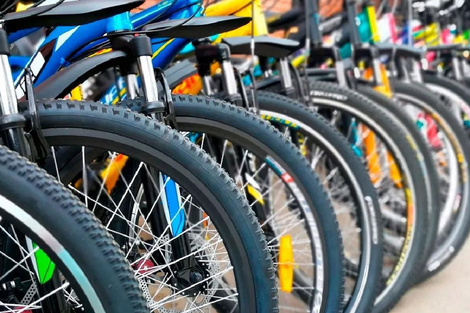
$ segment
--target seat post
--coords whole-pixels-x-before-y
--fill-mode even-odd
[[[278,66],[281,81],[282,89],[281,93],[287,96],[291,96],[295,93],[295,89],[294,89],[290,70],[289,67],[288,59],[286,57],[279,59]]]
[[[217,45],[219,51],[218,60],[221,64],[223,73],[223,82],[225,91],[229,97],[237,96],[239,95],[238,91],[237,82],[235,76],[234,70],[231,63],[230,54],[230,50],[228,45],[221,43]]]

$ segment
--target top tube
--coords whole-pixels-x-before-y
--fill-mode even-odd
[[[199,0],[165,0],[153,6],[148,8],[143,11],[136,13],[131,13],[131,20],[133,25],[136,30],[143,26],[156,20],[161,20],[168,19],[172,15],[185,8],[191,7],[195,5],[198,5],[202,2]]]

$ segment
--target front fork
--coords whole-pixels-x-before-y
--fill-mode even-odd
[[[215,60],[221,65],[222,85],[225,100],[237,104],[243,103],[247,109],[250,109],[248,100],[240,92],[238,87],[243,88],[240,76],[237,83],[235,71],[231,63],[229,46],[222,44],[212,45],[209,40],[202,39],[195,42],[195,51],[198,64],[198,74],[202,77],[203,89],[206,96],[212,96],[214,92],[211,87],[211,65]],[[266,206],[262,195],[260,187],[253,178],[255,171],[249,160],[254,160],[254,156],[237,145],[235,148],[235,159],[239,160],[246,165],[235,175],[240,175],[244,186],[246,195],[255,213],[262,225],[267,219]],[[269,224],[266,223],[263,228],[267,232],[273,232],[269,228]],[[253,99],[253,109],[258,112],[256,99]],[[263,175],[262,171],[257,175]]]
[[[26,122],[23,115],[18,113],[18,106],[15,89],[8,57],[10,54],[10,46],[8,42],[7,34],[2,25],[0,25],[0,108],[0,125],[2,133],[3,144],[12,150],[16,151],[21,155],[30,159],[31,160],[30,150],[24,134],[24,129]]]
[[[180,260],[175,263],[173,273],[177,278],[180,287],[184,288],[197,283],[204,277],[202,267],[198,266],[195,256],[191,254],[190,241],[186,232],[186,213],[181,198],[180,188],[178,184],[162,173],[149,168],[141,173],[141,180],[147,205],[142,210],[144,214],[148,214],[152,233],[157,239],[167,234],[170,236],[173,260]],[[136,62],[131,62],[121,67],[121,74],[126,77],[127,94],[130,99],[136,98],[139,93],[137,79],[137,73],[139,76],[145,101],[146,113],[164,123],[166,114],[173,111],[167,106],[171,99],[166,99],[167,104],[160,100],[155,73],[152,62],[152,52],[150,38],[146,36],[119,36],[112,41],[113,48],[130,50],[133,58]],[[162,259],[157,250],[154,254],[156,260]],[[167,98],[172,96],[167,94]]]
[[[422,69],[426,70],[428,67],[428,63],[426,58],[421,59],[420,61],[413,59],[407,59],[401,58],[396,61],[398,65],[398,74],[405,82],[409,83],[416,82],[423,84]],[[416,117],[414,112],[408,112],[412,118],[415,118],[419,128],[427,138],[428,141],[431,147],[441,147],[443,144],[440,137],[439,139],[438,126],[431,115],[421,111]],[[452,112],[456,112],[456,108],[452,108]],[[456,74],[460,77],[460,71]],[[457,110],[459,112],[458,107]]]
[[[365,152],[367,156],[369,173],[372,182],[375,183],[379,182],[382,176],[382,171],[380,163],[380,158],[377,149],[376,135],[368,128],[363,125],[361,128],[361,132],[363,137]],[[364,78],[368,79],[373,78],[375,83],[374,89],[388,98],[392,98],[393,94],[385,66],[381,64],[379,58],[376,56],[372,55],[372,67],[367,68],[364,73]],[[387,162],[389,166],[389,175],[397,188],[402,188],[401,175],[397,165],[389,151],[387,151]]]

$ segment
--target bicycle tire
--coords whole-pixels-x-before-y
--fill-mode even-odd
[[[339,267],[338,264],[342,262],[343,256],[335,252],[337,256],[332,259],[334,259],[333,266],[334,270],[329,271],[335,278],[330,279],[334,282],[331,288],[331,292],[328,292],[327,303],[322,310],[327,309],[332,312],[339,311],[341,306],[341,299],[343,295],[342,288],[338,289],[338,285],[344,285],[336,282],[341,278],[343,278],[343,266]],[[332,233],[326,237],[334,237],[338,235],[332,232],[338,232],[338,227],[337,225],[330,228]],[[199,98],[198,102],[203,103],[208,100],[200,100],[203,98]],[[324,303],[321,299],[319,300],[314,300],[318,303]],[[328,238],[328,240],[332,240],[336,241],[338,239],[332,239]],[[336,243],[331,246],[338,246],[338,243]],[[324,195],[322,195],[317,198],[324,197]],[[314,175],[312,174],[303,174],[306,175]],[[331,251],[336,249],[332,248]],[[341,249],[337,251],[343,251]],[[327,214],[326,212],[322,214]]]
[[[466,87],[470,87],[470,78],[466,77],[465,77],[462,82]]]
[[[221,138],[226,138],[233,142],[242,146],[262,159],[268,156],[281,166],[291,177],[301,191],[312,210],[312,216],[315,220],[323,243],[322,249],[325,256],[322,262],[326,268],[323,280],[325,281],[325,294],[314,300],[322,303],[320,312],[340,312],[343,294],[343,265],[342,244],[337,222],[330,202],[319,182],[318,178],[293,144],[271,125],[245,110],[222,101],[200,96],[174,95],[173,100],[176,121],[181,131],[202,132]],[[141,105],[139,100],[125,101],[120,103],[133,111],[139,111]],[[326,296],[326,301],[321,299]]]
[[[0,213],[3,222],[7,221],[40,246],[47,254],[74,289],[87,312],[149,312],[138,284],[130,267],[116,243],[99,222],[80,202],[71,192],[44,171],[24,158],[4,147],[0,147],[0,187],[1,191],[0,202]]]
[[[356,286],[344,308],[344,312],[367,312],[374,303],[377,293],[379,279],[382,267],[382,232],[379,206],[376,192],[363,165],[343,136],[320,115],[297,101],[271,92],[258,91],[256,96],[262,118],[269,121],[274,125],[280,124],[285,126],[293,125],[318,147],[328,155],[329,161],[333,161],[340,170],[343,177],[355,199],[356,208],[353,213],[357,216],[361,235],[361,260]]]
[[[365,97],[354,91],[339,86],[335,84],[314,79],[310,79],[310,84],[309,88],[314,107],[318,109],[333,103],[337,103],[337,107],[353,109],[357,109],[359,114],[361,112],[373,120],[382,121],[378,125],[384,125],[390,129],[388,133],[400,142],[400,148],[403,147],[407,150],[407,159],[416,165],[410,167],[414,173],[413,176],[420,182],[417,186],[421,189],[426,183],[426,165],[423,161],[423,157],[420,151],[416,149],[418,145],[414,142],[409,142],[407,138],[401,123],[394,118],[391,114],[380,108]],[[417,250],[421,251],[418,253],[413,252],[414,257],[406,265],[406,275],[400,278],[399,283],[390,294],[379,296],[375,303],[375,306],[372,312],[388,312],[392,308],[411,285],[413,281],[419,280],[419,274],[426,260],[423,255],[426,244],[423,239],[418,238],[417,243]],[[420,212],[425,218],[419,221],[419,225],[418,237],[426,238],[424,228],[427,229],[428,218],[427,213]],[[278,87],[279,81],[268,81],[263,88],[265,90],[271,90],[275,91]],[[421,202],[422,199],[417,199],[422,203],[417,206],[421,210],[428,209],[428,201]],[[423,190],[417,194],[422,195],[426,194],[427,190]],[[426,198],[430,200],[430,196],[426,195]]]
[[[379,93],[367,86],[360,84],[358,86],[358,91],[376,103],[382,108],[390,112],[405,128],[405,132],[410,136],[423,157],[423,161],[425,164],[425,180],[429,205],[428,206],[428,227],[425,248],[423,254],[423,258],[426,259],[430,256],[434,249],[439,222],[439,198],[438,175],[434,158],[426,142],[413,121],[400,108],[394,101]],[[421,280],[418,276],[417,281]]]
[[[273,267],[267,248],[265,238],[253,213],[246,201],[233,182],[220,167],[209,156],[183,136],[160,123],[142,115],[119,107],[108,107],[99,103],[62,100],[47,100],[37,102],[42,130],[47,142],[53,146],[84,146],[115,151],[131,156],[164,172],[187,190],[191,195],[198,194],[197,202],[203,205],[208,215],[213,217],[213,222],[229,250],[230,260],[233,265],[237,282],[243,282],[243,287],[238,290],[239,294],[240,310],[246,312],[264,312],[269,313],[277,311],[277,291],[275,287]]]
[[[392,81],[392,85],[399,99],[405,98],[407,103],[413,99],[415,105],[427,113],[431,114],[436,122],[445,133],[456,154],[459,172],[459,179],[463,185],[460,189],[462,194],[453,201],[460,207],[457,219],[453,225],[449,227],[452,231],[444,238],[439,240],[432,255],[431,255],[421,276],[422,280],[426,279],[442,270],[457,254],[462,247],[470,231],[470,205],[469,200],[470,186],[467,180],[470,173],[468,166],[468,160],[470,160],[470,154],[467,148],[470,144],[469,140],[463,128],[455,116],[429,89],[422,85],[416,83],[410,84],[398,81]],[[452,206],[454,211],[456,207]]]
[[[456,81],[449,78],[434,74],[433,73],[423,72],[422,75],[423,83],[435,93],[435,94],[440,95],[441,100],[447,104],[459,120],[461,120],[463,114],[470,118],[470,106],[467,99],[470,99],[470,93],[467,88],[468,88],[467,79],[461,82]],[[466,132],[470,137],[470,131],[467,126]]]
[[[400,169],[406,171],[406,178],[412,189],[411,206],[414,211],[413,226],[407,226],[408,230],[405,240],[405,247],[408,251],[400,253],[400,258],[391,275],[388,279],[389,283],[383,291],[378,295],[372,312],[389,312],[411,285],[415,276],[420,272],[425,261],[422,256],[425,246],[425,234],[428,222],[427,197],[420,197],[426,194],[424,170],[425,166],[422,161],[422,156],[408,140],[403,130],[389,114],[365,97],[348,89],[340,87],[334,84],[317,81],[310,81],[310,92],[315,107],[336,109],[351,114],[356,118],[360,117],[361,121],[366,123],[367,127],[372,129],[387,141],[388,148],[393,150],[394,157],[400,159]]]

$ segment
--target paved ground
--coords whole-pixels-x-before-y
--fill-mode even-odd
[[[470,240],[467,240],[466,244],[462,250],[449,266],[443,271],[434,277],[415,287],[408,292],[392,312],[393,313],[427,313],[432,312],[459,313],[470,312]]]

